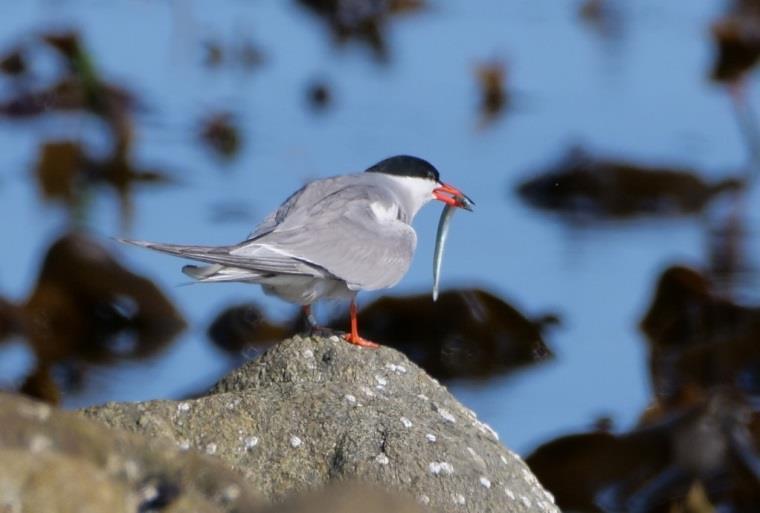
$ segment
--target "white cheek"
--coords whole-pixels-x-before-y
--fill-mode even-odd
[[[412,200],[411,211],[406,213],[410,219],[414,217],[418,210],[427,203],[434,199],[433,190],[439,185],[430,180],[408,177],[392,177],[392,179],[399,182],[409,196],[409,199]]]
[[[408,186],[414,196],[416,197],[417,201],[423,204],[435,198],[433,191],[434,187],[428,180],[413,179],[409,179]]]
[[[421,189],[419,196],[421,205],[422,204],[423,205],[436,198],[433,192],[430,188],[422,190]]]

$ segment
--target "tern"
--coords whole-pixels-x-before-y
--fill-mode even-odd
[[[312,329],[317,327],[311,311],[311,304],[320,299],[342,299],[350,301],[350,331],[342,338],[355,345],[374,348],[378,345],[361,337],[358,331],[356,296],[359,291],[389,288],[399,282],[409,269],[418,238],[411,224],[418,211],[431,200],[442,201],[450,209],[456,207],[470,210],[474,203],[459,189],[441,181],[437,169],[427,161],[417,157],[401,155],[385,159],[362,172],[311,181],[295,192],[270,214],[241,243],[225,246],[193,246],[120,239],[122,242],[210,264],[205,266],[185,265],[181,271],[199,282],[242,282],[260,284],[265,293],[302,306]]]

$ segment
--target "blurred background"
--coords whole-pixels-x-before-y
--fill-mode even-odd
[[[756,269],[760,252],[758,190],[753,184],[760,156],[760,89],[752,70],[760,53],[760,3],[756,0],[574,0],[286,0],[151,1],[37,0],[0,4],[0,386],[73,409],[107,401],[192,397],[272,343],[303,328],[297,308],[265,296],[258,287],[230,284],[185,286],[178,259],[117,244],[115,236],[200,245],[241,241],[258,221],[307,180],[362,170],[384,157],[405,152],[427,159],[477,202],[477,210],[455,217],[443,265],[443,295],[435,305],[431,299],[433,243],[440,207],[428,207],[415,220],[419,243],[412,270],[394,290],[360,295],[362,335],[398,348],[438,378],[520,453],[567,511],[760,511],[760,404],[760,299]],[[323,304],[315,309],[321,321],[345,330],[345,304]]]

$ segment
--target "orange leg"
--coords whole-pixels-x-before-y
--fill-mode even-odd
[[[358,331],[357,309],[355,300],[352,300],[350,308],[351,329],[351,333],[344,335],[344,339],[348,342],[362,347],[371,348],[378,348],[379,345],[363,338],[359,336]]]

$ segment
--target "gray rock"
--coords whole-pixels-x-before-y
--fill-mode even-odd
[[[294,492],[317,488],[335,480],[357,479],[411,495],[437,512],[558,512],[551,496],[541,486],[521,459],[498,442],[497,434],[451,396],[448,391],[397,351],[387,348],[369,351],[333,338],[304,338],[297,336],[283,342],[232,373],[214,387],[210,395],[194,400],[111,404],[86,410],[84,414],[112,426],[167,439],[182,447],[192,447],[222,459],[245,475],[254,490],[276,501]]]
[[[60,412],[45,404],[13,395],[0,393],[0,512],[88,513],[133,513],[139,511],[152,511],[151,504],[162,505],[161,513],[177,513],[187,511],[203,513],[232,512],[252,512],[263,503],[252,497],[244,480],[215,459],[180,450],[165,441],[144,439],[129,433],[112,430],[74,413]]]
[[[282,503],[277,504],[260,513],[409,513],[431,513],[428,509],[421,506],[410,498],[358,483],[340,483],[336,485],[330,485],[316,492],[307,493],[288,499]]]

